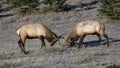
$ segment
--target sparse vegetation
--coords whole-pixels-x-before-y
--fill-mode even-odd
[[[65,3],[67,0],[42,0],[42,2],[45,6],[42,8],[42,12],[46,13],[47,12],[52,11],[56,12],[68,10],[68,9]]]
[[[117,0],[100,0],[101,5],[100,6],[99,10],[98,10],[101,16],[102,15],[103,15],[108,18],[115,20],[120,20],[120,2]]]
[[[64,3],[68,0],[42,0],[41,3],[43,6],[42,8],[38,8],[39,4],[40,6],[39,0],[10,0],[5,2],[9,3],[8,4],[4,6],[6,7],[10,7],[12,5],[14,7],[18,7],[19,9],[17,11],[17,15],[21,15],[22,16],[35,13],[39,13],[39,11],[42,13],[46,13],[51,11],[55,12],[66,11],[70,9],[68,8],[67,4]]]
[[[13,8],[15,6],[7,0],[3,0],[2,2],[4,3],[0,4],[0,8],[4,9],[5,10],[9,10]]]
[[[106,23],[108,22],[107,19],[102,20],[102,22],[101,21],[101,17],[100,19],[97,15],[97,11],[99,3],[95,3],[95,1],[100,1],[98,0],[67,0],[65,3],[71,5],[68,7],[72,8],[72,11],[66,12],[61,12],[55,13],[55,12],[44,14],[38,14],[26,16],[23,17],[15,15],[15,14],[14,10],[18,9],[20,7],[17,4],[13,10],[9,10],[5,11],[2,9],[0,11],[0,68],[49,68],[47,67],[52,68],[120,68],[120,26],[119,21],[110,21],[110,23]],[[56,42],[55,46],[51,47],[49,43],[47,40],[45,40],[46,44],[46,48],[40,48],[42,44],[42,42],[38,39],[26,40],[26,45],[25,47],[28,52],[29,50],[29,54],[27,55],[22,54],[17,43],[17,40],[19,40],[19,38],[16,33],[16,30],[20,28],[22,26],[28,24],[34,23],[44,24],[54,32],[59,35],[62,34],[64,34],[65,39],[61,39],[60,42],[62,44],[63,44],[67,41],[65,41],[66,37],[75,25],[80,22],[86,20],[98,20],[102,23],[104,23],[106,28],[106,31],[105,31],[110,37],[109,39],[110,43],[110,47],[106,47],[107,42],[106,42],[105,38],[102,38],[101,44],[97,46],[98,39],[96,36],[92,36],[90,35],[84,39],[83,44],[85,47],[78,49],[77,46],[79,46],[79,41],[77,41],[75,42],[75,46],[71,47],[64,46],[60,45],[59,46],[59,42]],[[43,5],[42,3],[42,6],[40,4],[40,9]],[[8,0],[10,1],[12,0]],[[90,6],[90,10],[89,8]]]
[[[11,3],[15,6],[20,7],[17,12],[18,15],[22,15],[22,16],[30,14],[36,13],[40,10],[36,7],[38,7],[39,0],[12,0],[8,3]]]

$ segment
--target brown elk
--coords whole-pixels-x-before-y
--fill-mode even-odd
[[[109,46],[109,43],[108,36],[109,35],[105,34],[105,25],[97,21],[85,21],[78,23],[72,31],[68,36],[66,40],[68,45],[69,43],[71,47],[74,43],[74,41],[78,41],[76,40],[80,39],[79,44],[80,42],[79,47],[79,48],[82,47],[82,43],[85,36],[88,35],[97,35],[97,36],[99,40],[98,44],[100,44],[102,36],[106,38],[107,40],[107,46]]]
[[[41,40],[42,44],[41,48],[46,47],[44,39],[46,39],[49,43],[50,41],[50,45],[53,46],[62,36],[63,35],[59,36],[58,36],[44,25],[42,24],[29,24],[25,25],[21,27],[17,30],[17,34],[19,35],[20,39],[18,42],[18,44],[20,48],[24,54],[28,54],[28,51],[25,50],[25,43],[26,39],[30,39],[39,38]]]

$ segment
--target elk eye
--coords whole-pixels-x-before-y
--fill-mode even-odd
[[[71,38],[70,41],[73,41],[73,38]]]

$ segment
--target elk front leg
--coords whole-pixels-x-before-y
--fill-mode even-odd
[[[85,35],[81,36],[80,35],[80,39],[79,43],[80,43],[78,48],[82,48],[83,47],[82,43],[83,45],[83,40],[85,36]]]
[[[97,34],[98,40],[99,38],[98,45],[100,45],[101,39],[101,38],[100,34]]]
[[[22,38],[22,44],[23,52],[24,54],[28,54],[29,52],[30,51],[26,51],[25,48],[25,40],[27,39]]]
[[[46,49],[45,40],[44,42],[44,37],[41,37],[40,39],[42,43],[42,44],[41,48],[45,47]]]

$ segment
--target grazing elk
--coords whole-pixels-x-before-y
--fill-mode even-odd
[[[26,39],[30,39],[39,38],[41,40],[42,44],[41,48],[42,48],[46,46],[45,43],[44,39],[46,39],[49,43],[50,41],[50,45],[53,46],[62,36],[63,35],[59,36],[58,36],[44,25],[42,24],[29,24],[25,25],[21,27],[17,30],[17,34],[19,35],[20,39],[18,42],[18,44],[20,48],[24,54],[28,54],[28,53],[25,49],[25,43]]]
[[[109,35],[105,34],[105,25],[97,21],[85,21],[78,23],[72,31],[68,36],[66,40],[67,42],[67,46],[69,43],[71,47],[74,43],[74,41],[78,41],[76,40],[80,39],[79,44],[80,42],[79,47],[79,48],[82,47],[82,43],[85,36],[88,35],[97,35],[98,39],[99,37],[99,42],[98,42],[100,45],[101,39],[102,36],[106,38],[107,40],[107,46],[109,46],[109,43],[108,36]]]

